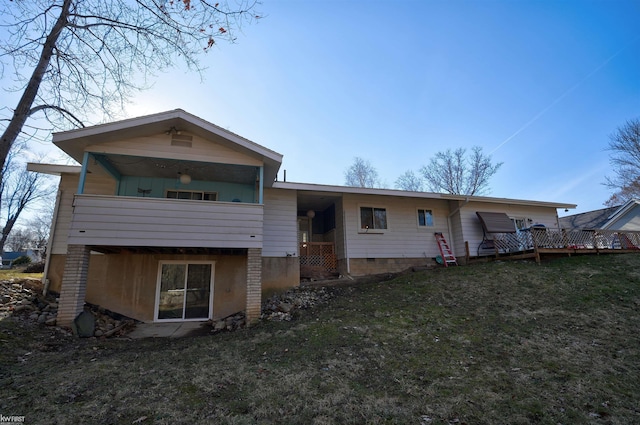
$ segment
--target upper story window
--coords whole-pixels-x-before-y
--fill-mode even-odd
[[[217,201],[217,192],[192,191],[182,190],[167,190],[166,197],[170,199],[181,199],[194,200]]]
[[[387,213],[385,208],[365,207],[360,207],[360,230],[387,230]]]
[[[419,209],[417,210],[418,222],[418,226],[421,227],[431,227],[434,225],[433,220],[433,214],[432,210],[428,209]]]

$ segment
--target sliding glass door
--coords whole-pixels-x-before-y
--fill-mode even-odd
[[[162,261],[159,266],[156,308],[155,320],[169,320],[173,321],[186,320],[206,320],[211,317],[213,296],[213,280],[214,262],[178,262]]]

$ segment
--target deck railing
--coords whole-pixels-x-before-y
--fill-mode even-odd
[[[603,230],[567,229],[547,228],[535,228],[517,233],[503,233],[491,234],[493,239],[480,245],[478,249],[478,254],[490,255],[511,254],[526,252],[544,253],[583,252],[610,250],[627,251],[633,251],[640,250],[640,231]]]
[[[533,229],[531,232],[535,248],[540,249],[607,250],[636,250],[640,249],[640,232],[634,231],[606,230],[557,229],[548,229]]]

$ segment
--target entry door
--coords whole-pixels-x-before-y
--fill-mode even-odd
[[[155,320],[179,321],[184,320],[208,320],[212,315],[214,262],[161,262],[159,266]]]

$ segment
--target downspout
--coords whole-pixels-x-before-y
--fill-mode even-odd
[[[50,233],[49,238],[47,244],[47,250],[42,280],[43,286],[43,296],[46,296],[47,294],[50,282],[48,278],[48,274],[52,252],[54,235],[56,226],[58,219],[60,200],[62,196],[63,191],[59,189],[56,195],[56,199],[50,229]]]
[[[464,203],[458,206],[454,211],[450,213],[447,217],[448,232],[450,240],[450,245],[452,249],[453,254],[457,256],[455,250],[455,244],[453,244],[453,238],[451,228],[451,217],[455,214],[459,212],[462,208],[470,202],[470,201],[469,197],[466,197]]]
[[[347,274],[350,278],[350,266],[349,253],[347,244],[347,240],[346,217],[346,213],[343,208],[342,214],[343,216],[343,226],[342,224],[343,231],[344,247],[345,255],[345,259],[347,271]]]

